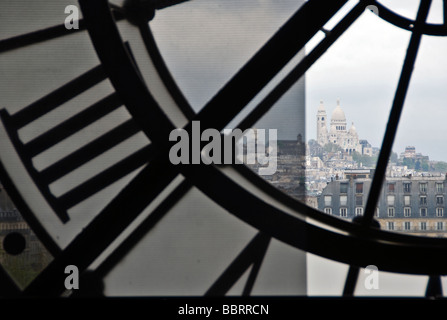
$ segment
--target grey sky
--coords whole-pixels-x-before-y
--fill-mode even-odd
[[[296,0],[273,1],[269,0],[217,1],[194,0],[183,4],[159,11],[151,24],[161,49],[175,78],[193,106],[198,109],[256,52],[299,6]],[[375,146],[380,146],[409,39],[409,33],[399,29],[380,19],[367,11],[311,69],[306,75],[306,139],[315,138],[315,115],[320,100],[324,100],[329,117],[335,106],[339,97],[349,125],[354,122],[360,137],[367,140]],[[402,152],[406,145],[414,145],[418,151],[429,155],[431,159],[447,160],[445,137],[447,133],[444,123],[444,109],[447,93],[444,88],[447,81],[446,63],[444,57],[447,47],[447,38],[424,36],[417,61],[394,149],[398,153]],[[61,3],[51,2],[47,19],[43,20],[34,14],[35,10],[31,6],[25,11],[19,2],[5,1],[9,13],[13,9],[18,13],[5,15],[0,12],[0,33],[3,38],[60,23],[65,16],[63,9],[68,2]],[[415,17],[419,0],[382,0],[381,2],[410,19]],[[438,23],[442,21],[442,0],[433,0],[429,21]],[[296,92],[288,93],[289,98],[284,102],[293,106],[293,99],[297,99]],[[275,127],[284,127],[284,123],[277,123]],[[357,1],[349,1],[347,8]],[[17,21],[16,16],[22,17],[23,21]],[[300,123],[297,130],[304,125]]]
[[[198,109],[206,103],[269,38],[286,20],[294,12],[293,7],[297,8],[296,1],[279,1],[278,6],[272,5],[272,1],[251,0],[247,1],[218,1],[219,5],[211,1],[194,0],[174,7],[158,11],[155,18],[150,24],[157,40],[158,45],[178,83],[194,107]],[[248,10],[240,10],[241,5]]]
[[[365,12],[315,65],[306,76],[307,87],[306,97],[308,138],[315,138],[315,120],[317,108],[320,100],[324,100],[329,118],[336,104],[336,99],[340,98],[349,125],[354,122],[360,137],[369,141],[374,146],[380,146],[383,136],[387,119],[397,85],[409,40],[410,34],[378,18],[370,12]],[[445,85],[447,81],[446,64],[443,60],[447,47],[447,40],[442,37],[424,36],[422,42],[403,112],[397,137],[393,149],[400,154],[408,144],[415,146],[419,152],[429,155],[431,159],[447,160],[447,153],[445,139],[447,132],[443,119],[446,97]],[[396,11],[407,17],[413,17],[416,13],[418,1],[383,1],[387,4],[392,4]],[[441,1],[434,1],[428,21],[439,22],[441,17]]]
[[[185,94],[196,109],[203,105],[277,29],[297,8],[296,1],[243,1],[246,10],[240,10],[241,2],[228,1],[212,2],[195,0],[188,3],[158,12],[156,17],[151,24],[171,70]],[[374,146],[381,145],[387,119],[398,81],[410,34],[386,22],[369,12],[365,12],[310,70],[306,75],[306,139],[315,138],[315,116],[320,99],[324,101],[329,118],[336,105],[336,101],[339,97],[349,125],[354,122],[361,139],[366,139]],[[406,145],[414,145],[418,151],[429,155],[431,159],[447,160],[447,150],[444,138],[447,134],[443,121],[443,109],[447,96],[443,88],[447,82],[446,63],[442,60],[447,48],[446,38],[424,36],[417,61],[394,149],[398,153],[402,152]],[[404,16],[414,19],[419,0],[386,0],[381,2]],[[442,22],[442,1],[434,0],[428,21]],[[352,7],[357,1],[350,1],[342,11]],[[279,127],[286,124],[277,123]]]

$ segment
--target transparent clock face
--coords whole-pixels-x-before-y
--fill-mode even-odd
[[[79,267],[82,280],[91,282],[91,292],[113,296],[132,295],[313,295],[335,293],[351,294],[349,287],[363,281],[358,268],[376,264],[380,270],[420,275],[400,279],[420,294],[429,274],[442,274],[442,263],[430,268],[416,258],[429,250],[432,263],[445,244],[444,237],[445,184],[447,162],[443,162],[441,101],[445,101],[442,86],[445,75],[442,54],[445,43],[444,3],[379,1],[365,9],[363,1],[337,1],[323,10],[317,19],[305,19],[318,11],[314,1],[184,1],[155,4],[155,9],[139,1],[40,3],[36,10],[25,1],[19,5],[1,4],[9,15],[1,19],[0,65],[1,121],[1,180],[8,192],[3,213],[5,230],[24,230],[16,239],[6,231],[4,248],[10,261],[3,266],[26,294],[64,294],[63,276],[50,277],[70,264]],[[168,136],[181,130],[191,138],[192,154],[199,130],[214,130],[223,142],[228,130],[241,129],[250,134],[240,145],[242,163],[184,164],[178,166],[172,161]],[[357,289],[356,294],[406,294],[410,288],[403,284],[396,292],[392,276],[383,292]],[[68,5],[79,8],[80,28],[67,28]],[[317,279],[334,269],[341,279],[335,287]],[[18,256],[33,270],[24,275],[14,268]],[[418,243],[420,235],[420,245],[411,258],[402,247]],[[356,252],[355,240],[373,253]],[[30,255],[39,256],[39,263],[31,264]],[[217,147],[208,157],[216,160]],[[367,229],[359,232],[359,220]],[[387,258],[399,256],[398,263]],[[20,249],[24,238],[27,249]],[[255,162],[245,161],[254,155]]]

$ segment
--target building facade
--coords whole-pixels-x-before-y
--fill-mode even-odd
[[[416,148],[413,146],[408,146],[404,149],[406,150],[400,154],[400,158],[406,158],[420,160],[424,160],[428,161],[429,159],[429,157],[416,152]]]
[[[347,121],[345,114],[340,105],[340,101],[338,99],[337,105],[331,116],[330,126],[328,131],[327,122],[327,116],[323,101],[321,101],[317,113],[317,142],[322,146],[331,143],[335,144],[341,147],[343,151],[349,154],[355,151],[361,154],[371,154],[372,152],[371,146],[367,146],[365,150],[365,145],[360,143],[356,128],[353,123],[348,131]]]
[[[379,221],[382,229],[393,231],[400,231],[415,234],[444,237],[446,232],[446,176],[419,177],[407,176],[405,177],[387,177],[383,185],[374,217]],[[363,215],[371,184],[371,178],[358,178],[350,174],[347,178],[330,181],[318,199],[318,210],[346,219],[352,219],[356,216]]]

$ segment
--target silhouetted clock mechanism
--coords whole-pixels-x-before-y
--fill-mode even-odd
[[[240,294],[253,294],[264,259],[274,240],[301,252],[309,252],[351,266],[343,294],[353,295],[359,269],[373,263],[382,271],[431,276],[427,293],[437,295],[441,276],[447,273],[447,239],[417,237],[380,230],[374,220],[374,214],[421,39],[425,35],[447,35],[447,5],[444,0],[444,25],[426,23],[431,1],[421,0],[416,19],[410,20],[390,10],[378,1],[359,1],[325,36],[240,123],[239,129],[251,128],[358,18],[370,6],[376,7],[381,18],[412,33],[394,99],[370,193],[363,217],[351,222],[322,213],[283,193],[244,165],[173,165],[169,160],[170,132],[179,127],[191,133],[193,121],[199,121],[203,130],[209,128],[224,129],[244,108],[348,1],[342,0],[304,2],[290,18],[199,111],[194,111],[167,66],[148,23],[161,11],[172,6],[188,6],[190,1],[172,0],[127,0],[119,3],[102,0],[80,0],[78,6],[82,15],[78,29],[66,29],[63,24],[42,28],[39,23],[29,24],[0,41],[0,60],[9,77],[1,79],[5,94],[0,100],[0,179],[23,217],[54,259],[21,291],[2,269],[0,290],[4,296],[59,296],[64,293],[65,267],[73,264],[80,270],[80,294],[103,294],[104,286],[109,291],[109,280],[119,286],[119,270],[129,267],[138,268],[138,255],[158,266],[141,277],[153,279],[150,295],[225,295],[246,274]],[[174,251],[186,261],[174,274],[188,271],[185,288],[190,278],[200,284],[191,291],[167,291],[157,279],[170,277],[169,269],[176,263],[159,258]],[[208,258],[188,259],[195,253],[205,249],[208,240],[190,230],[192,224],[200,226],[221,243]],[[9,236],[12,252],[22,245]],[[165,254],[152,255],[154,244]],[[221,234],[226,227],[237,231],[233,233]],[[226,258],[217,265],[213,263],[220,255]],[[167,230],[179,236],[162,237]],[[201,272],[194,272],[195,267],[203,264]],[[129,290],[128,295],[140,294],[136,291]],[[229,246],[237,252],[225,252]],[[205,280],[195,280],[200,274]],[[186,203],[190,209],[182,211]],[[244,236],[236,236],[238,229]]]

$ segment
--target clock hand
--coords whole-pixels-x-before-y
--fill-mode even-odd
[[[67,265],[74,263],[82,273],[112,242],[148,205],[174,178],[177,174],[175,170],[169,170],[172,165],[168,162],[155,160],[143,168],[131,182],[109,203],[81,233],[39,274],[23,292],[24,296],[58,296],[65,290],[64,283],[64,270]],[[160,172],[166,173],[160,176]]]
[[[46,41],[60,37],[71,35],[76,32],[84,31],[86,27],[84,19],[79,19],[79,29],[67,29],[64,24],[62,24],[50,27],[32,32],[16,36],[6,39],[0,41],[0,53],[6,52],[15,49],[21,48],[30,45]],[[112,8],[112,12],[116,21],[122,20],[124,17],[122,14]]]
[[[223,129],[260,91],[306,44],[346,2],[346,0],[329,1],[325,6],[321,7],[321,3],[314,1],[305,2],[302,6],[242,68],[233,77],[203,108],[194,120],[198,120],[203,123],[202,127],[207,129],[210,128]],[[308,23],[309,19],[314,19],[314,23],[309,27]]]

